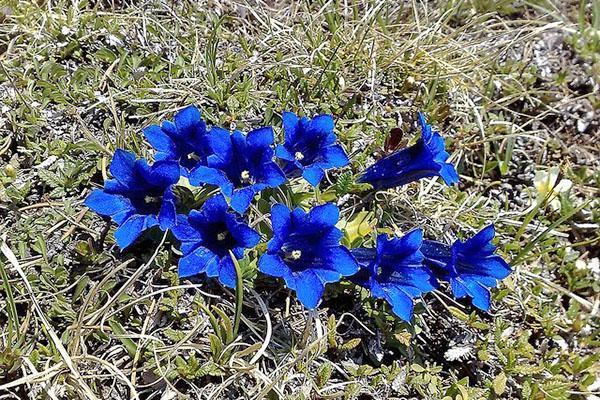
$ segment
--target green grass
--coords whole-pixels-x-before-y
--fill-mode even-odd
[[[305,398],[584,399],[599,391],[598,330],[599,275],[592,270],[600,243],[598,115],[598,3],[524,2],[454,1],[440,3],[347,1],[256,4],[234,1],[210,3],[145,1],[129,7],[120,1],[0,1],[0,232],[2,239],[0,269],[0,394],[21,398],[167,398],[176,394],[202,398]],[[350,196],[344,216],[347,244],[372,240],[375,226],[403,232],[422,224],[427,236],[449,241],[495,222],[500,253],[515,264],[515,272],[494,291],[494,307],[489,315],[437,292],[418,303],[413,326],[394,318],[388,307],[345,285],[327,291],[325,304],[312,316],[276,281],[256,278],[255,252],[239,262],[246,288],[243,299],[213,282],[178,280],[173,244],[159,234],[127,252],[118,252],[111,237],[114,227],[82,206],[83,198],[106,177],[111,152],[120,147],[151,157],[140,130],[189,104],[197,104],[207,122],[246,129],[272,123],[280,136],[280,113],[286,109],[305,114],[330,113],[336,117],[336,130],[354,162],[322,197],[334,202],[353,189],[351,175],[372,162],[374,153],[381,153],[388,132],[400,123],[406,143],[415,138],[408,124],[421,109],[445,136],[462,183],[451,189],[431,179],[376,195],[378,207],[370,214],[361,213],[358,196]],[[554,208],[549,197],[537,201],[533,174],[555,166],[574,184]],[[537,50],[550,33],[562,35],[564,52]],[[306,201],[302,194],[279,193],[282,201]],[[551,75],[545,75],[544,56],[558,64]],[[591,107],[591,117],[569,106]],[[576,121],[588,122],[587,130],[579,132]],[[577,80],[582,76],[594,80],[590,85]]]

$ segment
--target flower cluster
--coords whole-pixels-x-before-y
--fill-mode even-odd
[[[196,106],[189,106],[176,114],[172,120],[145,128],[142,133],[155,151],[152,165],[125,150],[116,150],[110,166],[111,179],[106,181],[103,188],[93,190],[84,201],[87,206],[101,215],[111,218],[118,226],[114,234],[117,245],[122,249],[128,248],[146,229],[154,227],[171,232],[180,245],[179,274],[181,278],[202,274],[217,278],[225,286],[236,287],[236,270],[233,258],[242,259],[247,249],[255,249],[263,238],[269,239],[265,250],[258,258],[258,269],[263,273],[283,280],[306,308],[313,309],[320,304],[326,285],[345,278],[369,290],[374,298],[384,299],[401,319],[411,321],[414,299],[438,288],[441,281],[448,282],[456,298],[468,296],[476,307],[487,311],[490,306],[490,289],[511,272],[510,266],[499,256],[491,242],[495,234],[493,226],[489,226],[469,239],[449,245],[424,239],[421,229],[415,229],[400,237],[377,236],[376,246],[350,249],[340,244],[344,234],[337,226],[340,220],[340,211],[334,203],[315,204],[311,208],[301,202],[291,205],[271,202],[270,232],[257,232],[250,216],[261,212],[258,207],[251,208],[257,194],[270,201],[274,189],[301,178],[314,187],[319,186],[328,170],[348,166],[349,159],[334,131],[334,121],[332,115],[318,115],[311,119],[288,112],[282,114],[284,142],[276,145],[273,127],[262,127],[245,133],[214,126],[208,128]],[[418,115],[421,137],[414,145],[397,151],[380,160],[357,175],[357,183],[368,183],[373,190],[383,190],[406,184],[425,177],[439,176],[449,185],[458,182],[458,175],[453,165],[449,163],[442,136],[427,123],[423,114]],[[198,208],[185,212],[175,188],[179,185],[214,189],[211,196]]]

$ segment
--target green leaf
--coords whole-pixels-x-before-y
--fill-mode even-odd
[[[54,188],[59,187],[61,187],[63,182],[62,181],[60,177],[54,172],[46,169],[41,169],[38,173],[39,176],[42,181],[48,185]]]
[[[331,314],[327,322],[327,335],[328,343],[330,347],[335,349],[338,346],[336,338],[336,322],[335,315]]]
[[[223,347],[223,343],[220,338],[216,335],[211,333],[208,336],[210,342],[210,346],[211,352],[213,356],[215,359],[219,358],[222,352]]]
[[[17,309],[7,272],[6,271],[4,263],[0,260],[0,276],[2,280],[4,291],[6,298],[5,305],[8,316],[8,330],[7,334],[8,340],[8,347],[10,347],[14,344],[12,339],[14,334],[16,338],[19,342],[21,336],[19,326],[19,321]]]
[[[347,341],[339,347],[341,348],[339,349],[346,351],[351,350],[358,346],[360,344],[361,340],[361,338],[354,338]]]
[[[85,289],[90,280],[90,278],[86,275],[84,275],[79,281],[76,286],[73,295],[72,299],[72,303],[75,303],[79,298]]]
[[[412,363],[411,368],[414,372],[421,373],[425,372],[426,370],[421,365],[417,364],[413,364]]]
[[[317,387],[322,388],[329,380],[332,374],[333,369],[331,364],[330,362],[326,362],[321,365],[317,371],[317,375],[315,380],[316,382]]]
[[[347,246],[352,247],[352,244],[370,234],[376,226],[377,222],[372,211],[360,211],[349,223],[348,221],[344,227],[344,242]]]
[[[448,309],[453,316],[464,322],[468,321],[469,317],[468,315],[461,310],[455,307],[451,306],[449,306]]]
[[[117,339],[124,345],[124,346],[128,352],[131,357],[134,357],[137,351],[137,346],[133,340],[129,338],[121,337]],[[110,320],[108,323],[112,330],[115,335],[127,335],[127,332],[119,322],[115,320]]]
[[[497,375],[494,379],[492,383],[494,392],[498,395],[502,395],[506,389],[507,378],[503,371],[501,373]]]

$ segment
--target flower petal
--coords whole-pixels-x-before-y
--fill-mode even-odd
[[[420,266],[423,259],[423,255],[419,250],[423,241],[422,229],[413,229],[402,237],[387,239],[387,235],[382,234],[377,237],[377,247],[378,253],[383,257],[382,263],[402,264],[405,266]]]
[[[122,224],[133,215],[135,214],[135,210],[133,207],[130,209],[124,210],[120,212],[116,213],[111,216],[112,220],[118,225]]]
[[[172,154],[176,152],[176,146],[172,139],[162,130],[160,126],[156,125],[152,125],[143,129],[143,134],[152,147],[158,151],[164,153],[168,154]]]
[[[218,279],[224,286],[232,288],[236,288],[236,273],[234,264],[232,258],[228,255],[222,258],[219,262],[218,271]]]
[[[231,196],[231,208],[240,214],[244,214],[250,205],[256,193],[252,186],[248,186],[241,189],[234,190]]]
[[[453,295],[457,298],[462,298],[467,296],[467,289],[463,283],[460,279],[452,278],[450,281],[451,288]]]
[[[179,278],[184,278],[202,273],[206,273],[212,266],[216,266],[218,263],[218,256],[204,247],[200,246],[184,257],[179,260],[178,269]]]
[[[233,185],[229,180],[227,176],[223,171],[213,168],[203,166],[199,166],[190,173],[189,178],[190,183],[195,186],[199,186],[204,183],[205,184],[209,184],[220,187],[222,192],[227,195],[231,197],[233,190]]]
[[[281,278],[290,277],[290,270],[288,266],[283,262],[280,256],[274,254],[270,254],[266,253],[261,256],[258,263],[258,269],[263,273],[274,277]]]
[[[334,121],[332,115],[325,114],[323,115],[318,115],[313,118],[310,123],[310,129],[316,132],[321,136],[324,137],[332,132],[334,128]]]
[[[153,216],[133,215],[128,219],[113,233],[118,246],[122,249],[124,249],[133,243],[141,234],[145,230],[159,223]]]
[[[176,200],[175,195],[173,191],[173,186],[169,186],[166,190],[163,199],[159,213],[158,217],[160,228],[164,230],[171,228],[176,222]]]
[[[269,162],[261,166],[261,172],[263,177],[262,182],[270,187],[276,187],[284,183],[285,183],[286,179],[285,175],[281,169],[277,164],[273,162]]]
[[[275,156],[283,160],[290,161],[294,161],[295,159],[294,155],[289,152],[287,148],[280,144],[278,144],[275,149]]]
[[[235,217],[231,216],[233,217],[227,221],[227,225],[230,232],[233,237],[239,245],[245,248],[252,248],[256,246],[260,241],[260,234],[255,230],[246,224],[234,220]]]
[[[305,168],[302,173],[303,178],[313,186],[318,186],[320,182],[323,178],[324,176],[324,172],[322,168],[317,166],[311,166]]]
[[[472,258],[472,263],[477,269],[473,273],[474,275],[487,276],[496,279],[500,280],[506,278],[512,271],[510,265],[501,257],[497,255],[493,255],[482,258]],[[462,260],[461,264],[465,262]]]
[[[233,149],[230,132],[222,128],[217,127],[213,127],[209,133],[209,140],[210,146],[215,155],[223,162],[227,162],[231,161],[233,154]]]
[[[324,157],[324,162],[328,168],[333,168],[331,167],[339,168],[343,167],[349,164],[349,160],[347,155],[343,148],[339,144],[337,145],[328,146],[325,150],[323,155]]]
[[[467,278],[463,279],[468,294],[472,299],[472,304],[476,307],[484,311],[488,311],[490,307],[491,303],[491,298],[489,290],[478,282]]]
[[[165,161],[156,162],[146,170],[147,169],[141,169],[147,182],[151,185],[157,187],[165,187],[177,183],[180,177],[180,168],[177,162],[173,161]]]
[[[202,237],[198,231],[190,224],[188,215],[177,214],[175,222],[170,228],[174,235],[179,241],[184,242],[202,242]]]
[[[298,116],[291,112],[283,112],[282,117],[284,133],[285,138],[285,142],[291,142],[295,141],[298,123]]]
[[[355,248],[350,250],[352,254],[361,268],[365,268],[369,266],[373,262],[376,260],[377,250],[373,248]]]
[[[326,257],[329,261],[329,268],[325,269],[337,271],[338,275],[347,276],[355,274],[359,269],[358,263],[347,248],[342,246],[337,246],[339,247],[327,249]],[[339,276],[336,280],[328,280],[325,282],[334,282],[339,280]],[[323,270],[323,267],[318,269]]]
[[[319,227],[331,227],[335,226],[339,219],[339,209],[335,204],[331,203],[325,203],[325,204],[316,206],[311,209],[309,213],[309,222]]]
[[[209,198],[202,206],[199,212],[197,211],[190,211],[189,218],[191,223],[200,225],[217,221],[223,221],[224,216],[227,212],[228,206],[227,202],[222,194],[218,194]]]
[[[453,165],[449,163],[444,163],[441,167],[439,173],[442,178],[446,184],[446,185],[450,186],[459,182],[459,176],[454,165]]]
[[[338,282],[341,278],[341,274],[338,272],[334,270],[316,269],[312,269],[312,270],[319,278],[324,284],[327,283]]]
[[[311,270],[305,270],[298,275],[295,279],[296,292],[298,300],[308,309],[315,309],[318,305],[322,297],[324,290],[324,285],[316,274]]]
[[[108,194],[99,189],[94,189],[87,197],[84,202],[85,205],[100,215],[109,216],[132,209],[132,205],[130,200],[120,195],[112,194]]]
[[[242,161],[242,163],[245,163],[249,153],[251,149],[248,148],[246,137],[241,131],[236,130],[230,135],[230,139],[233,147],[233,152],[232,156],[237,159],[227,159],[229,162],[233,161],[237,162]]]
[[[272,206],[271,211],[271,218],[274,235],[284,237],[288,235],[291,227],[291,213],[290,209],[286,206],[279,203]]]
[[[116,149],[109,168],[109,169],[113,177],[124,186],[128,187],[135,184],[135,178],[133,174],[136,158],[133,153],[120,149]]]
[[[198,125],[201,121],[201,114],[197,107],[190,105],[180,111],[175,115],[173,119],[176,126],[180,134]]]
[[[473,249],[478,252],[484,252],[490,254],[494,252],[496,248],[491,242],[495,236],[495,228],[493,224],[487,226],[470,238],[465,241],[464,246],[469,247]]]
[[[265,148],[269,147],[273,144],[274,140],[274,135],[272,127],[263,127],[250,131],[247,135],[247,140],[248,145],[252,148]]]
[[[410,297],[400,289],[393,287],[383,287],[386,295],[386,300],[392,307],[392,311],[399,317],[405,321],[409,323],[412,317],[413,307],[414,307],[412,298]]]

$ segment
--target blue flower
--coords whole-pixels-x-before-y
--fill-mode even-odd
[[[396,152],[381,159],[361,173],[357,182],[371,184],[377,191],[400,186],[426,177],[441,176],[447,185],[458,183],[458,175],[453,165],[446,162],[449,156],[444,147],[444,140],[437,131],[432,131],[431,126],[427,123],[423,114],[419,112],[418,121],[422,131],[421,137],[414,145]]]
[[[271,276],[283,278],[289,288],[296,291],[299,300],[306,308],[315,309],[323,295],[325,283],[337,282],[344,276],[352,275],[359,269],[356,261],[348,249],[338,244],[343,234],[335,225],[339,218],[339,210],[335,205],[328,203],[312,208],[308,214],[298,207],[293,211],[281,204],[274,205],[271,210],[271,215],[273,230],[273,238],[269,241],[266,252],[260,259],[258,265],[260,271]]]
[[[239,220],[236,214],[228,212],[228,205],[223,195],[219,194],[208,199],[203,205],[199,211],[193,210],[187,215],[177,214],[177,223],[171,228],[175,236],[181,243],[181,249],[183,256],[179,261],[179,278],[187,277],[203,273],[210,277],[217,277],[222,284],[229,287],[235,287],[236,277],[234,264],[229,252],[232,251],[236,258],[241,259],[244,254],[244,249],[256,246],[260,240],[260,234],[243,222]]]
[[[334,124],[332,115],[318,115],[311,120],[305,117],[299,119],[297,115],[291,112],[283,112],[283,125],[285,137],[285,144],[276,146],[276,157],[286,161],[284,171],[288,177],[292,178],[300,175],[313,186],[317,186],[324,176],[324,169],[345,167],[349,162],[347,155],[341,146],[336,143],[336,136],[333,132]]]
[[[151,125],[143,130],[144,135],[152,147],[157,150],[154,160],[173,160],[179,162],[181,169],[181,174],[186,177],[190,170],[199,164],[205,164],[208,156],[211,152],[208,140],[208,136],[205,123],[201,118],[200,111],[194,106],[188,106],[176,114],[173,118],[174,122],[164,121],[161,126],[155,125]]]
[[[210,184],[220,187],[222,193],[231,198],[231,207],[240,214],[244,213],[257,193],[266,188],[279,186],[287,180],[279,167],[273,160],[273,150],[270,146],[275,142],[272,127],[265,127],[251,131],[246,136],[241,132],[236,130],[231,135],[227,130],[220,128],[212,128],[210,134],[210,143],[214,154],[208,157],[208,166],[199,166],[190,173],[190,181],[191,185]]]
[[[114,235],[117,243],[121,249],[126,248],[137,239],[144,230],[156,225],[160,225],[161,229],[166,230],[174,223],[175,213],[175,198],[171,187],[180,179],[178,163],[171,161],[158,161],[149,166],[145,159],[137,159],[133,153],[117,148],[110,165],[110,172],[114,178],[106,181],[103,189],[94,189],[85,200],[85,205],[101,215],[110,216],[119,226]]]
[[[488,288],[496,287],[497,281],[505,278],[511,273],[511,269],[507,262],[499,256],[494,254],[496,248],[491,242],[495,235],[494,225],[490,225],[464,242],[458,240],[451,246],[435,241],[425,240],[421,249],[425,257],[424,263],[431,268],[438,279],[449,282],[454,296],[460,298],[467,296],[471,298],[474,306],[486,311],[490,309],[490,293]]]
[[[373,297],[385,299],[392,307],[393,312],[399,317],[408,322],[411,318],[413,310],[413,299],[436,288],[431,284],[433,277],[431,272],[423,263],[423,255],[420,250],[423,241],[421,229],[416,229],[399,238],[388,239],[386,235],[382,234],[378,236],[376,249],[368,248],[362,248],[351,250],[361,267],[358,274],[350,278],[354,282],[370,290]]]

